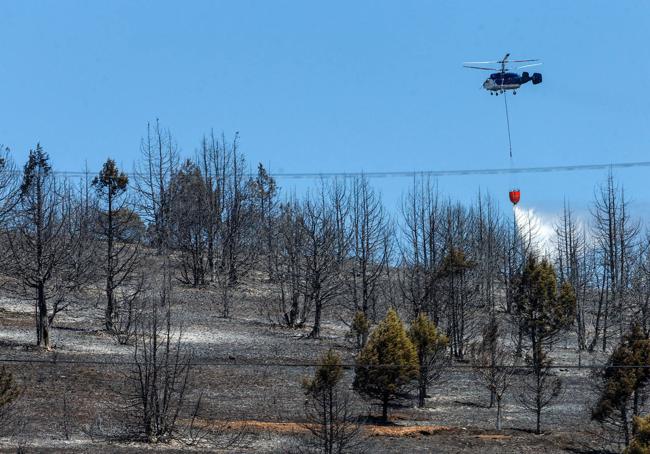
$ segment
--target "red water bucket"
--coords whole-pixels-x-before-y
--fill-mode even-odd
[[[514,189],[509,192],[509,198],[512,204],[515,205],[520,201],[520,190],[518,189]]]

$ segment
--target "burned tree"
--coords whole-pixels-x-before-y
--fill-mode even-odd
[[[610,173],[605,184],[598,189],[592,212],[594,223],[593,230],[598,258],[598,266],[597,270],[600,286],[593,341],[589,345],[590,350],[595,349],[600,339],[603,353],[606,349],[612,327],[619,328],[619,335],[623,334],[624,327],[630,314],[629,299],[629,289],[632,266],[639,229],[639,225],[631,219],[629,212],[629,203],[626,199],[623,190],[616,185],[613,177]]]
[[[277,251],[277,237],[275,221],[277,217],[278,207],[277,195],[278,189],[275,179],[270,175],[261,163],[258,166],[257,176],[249,182],[254,214],[254,222],[258,223],[257,247],[260,252],[260,256],[265,258],[265,264],[267,273],[270,281],[274,279],[274,272],[277,267],[275,262],[278,256]]]
[[[15,219],[6,233],[10,259],[9,273],[15,277],[22,285],[19,293],[34,299],[36,324],[36,344],[46,348],[50,348],[50,330],[56,315],[67,307],[69,295],[83,283],[83,278],[92,267],[80,261],[83,257],[92,258],[84,254],[84,243],[76,228],[81,224],[72,218],[81,214],[71,197],[71,193],[56,181],[49,163],[49,157],[39,144],[35,150],[30,150],[28,161],[25,166],[15,211]]]
[[[305,283],[304,250],[305,242],[301,207],[296,201],[289,201],[281,206],[278,222],[278,243],[277,252],[278,256],[275,262],[274,280],[279,290],[279,313],[281,323],[291,328],[301,327],[305,322],[310,309],[304,295]]]
[[[126,411],[127,420],[131,422],[132,435],[143,438],[150,443],[169,441],[175,434],[178,420],[183,411],[188,390],[188,382],[191,371],[191,362],[192,352],[184,345],[182,331],[174,328],[172,317],[173,294],[171,281],[172,277],[168,269],[162,269],[163,280],[151,294],[147,295],[144,303],[146,308],[145,314],[139,322],[137,330],[133,360],[134,365],[127,377]]]
[[[488,310],[492,315],[496,314],[499,299],[498,294],[500,275],[500,266],[501,256],[506,235],[503,223],[492,198],[479,193],[472,226],[471,237],[471,247],[476,258],[476,265],[475,272],[479,289],[479,305],[483,308]]]
[[[139,260],[139,239],[137,230],[133,232],[132,227],[138,223],[139,219],[136,213],[129,208],[126,193],[129,180],[127,175],[119,170],[114,160],[109,158],[104,164],[102,169],[92,182],[99,202],[97,223],[99,236],[105,248],[103,270],[106,283],[105,291],[106,295],[105,326],[108,331],[113,331],[116,314],[116,308],[134,297],[134,289],[140,287],[133,282],[134,274]]]
[[[176,172],[179,164],[178,149],[170,131],[162,128],[158,120],[154,125],[147,124],[147,134],[141,141],[140,147],[142,159],[137,169],[135,184],[135,188],[139,196],[138,201],[138,208],[149,227],[149,240],[159,253],[169,247],[169,226],[171,205],[169,187],[171,178]]]
[[[586,239],[586,230],[576,222],[573,212],[565,203],[562,216],[555,228],[556,235],[557,261],[560,281],[570,283],[576,293],[576,321],[575,326],[579,349],[584,351],[587,347],[587,310],[586,306],[588,300],[591,269],[588,256],[589,250]]]
[[[246,180],[244,175],[245,161],[244,157],[238,150],[238,134],[229,147],[224,143],[220,144],[225,161],[223,165],[223,191],[220,195],[221,199],[219,203],[221,219],[217,220],[219,227],[217,234],[217,261],[215,271],[215,280],[220,294],[222,317],[226,318],[230,317],[232,293],[238,288],[242,280],[254,266],[257,255],[254,237],[257,233],[253,213],[254,207],[251,198],[251,188],[250,181]]]
[[[469,271],[475,267],[475,263],[467,258],[463,251],[453,247],[443,260],[439,273],[440,278],[444,280],[444,286],[447,303],[447,330],[450,340],[451,353],[460,359],[464,358],[466,344],[470,333],[472,312],[472,292],[469,280]]]
[[[206,239],[207,245],[206,257],[209,276],[211,283],[215,277],[215,269],[217,250],[217,244],[222,223],[223,207],[223,200],[225,192],[224,186],[226,178],[227,156],[223,148],[212,132],[208,140],[207,136],[203,138],[197,162],[203,176],[206,193],[206,206],[205,206],[207,221]]]
[[[385,247],[385,239],[389,229],[389,220],[382,204],[380,196],[374,191],[365,176],[353,181],[350,202],[350,226],[351,232],[349,269],[346,269],[346,282],[348,289],[348,294],[354,311],[361,311],[367,319],[375,319],[376,313],[376,304],[379,294],[379,284],[387,264],[389,251]],[[366,344],[366,338],[362,337],[362,346]]]
[[[407,195],[402,207],[402,223],[403,239],[400,243],[400,260],[399,287],[403,302],[409,306],[412,316],[417,317],[421,311],[427,313],[436,325],[440,325],[444,308],[439,297],[440,286],[439,277],[437,272],[444,253],[444,240],[441,235],[442,213],[442,205],[439,199],[437,187],[429,180],[421,182],[416,181],[413,188]]]
[[[490,409],[496,404],[497,409],[496,424],[496,429],[501,430],[502,409],[504,396],[512,384],[512,379],[516,370],[517,358],[504,342],[500,328],[496,318],[492,317],[490,321],[484,328],[481,342],[474,344],[470,352],[471,361],[477,375],[485,387],[490,393]]]
[[[310,336],[316,338],[320,336],[323,309],[329,303],[340,293],[340,260],[336,252],[337,240],[335,218],[332,208],[325,197],[325,189],[321,187],[321,191],[318,197],[308,196],[303,205],[303,216],[302,223],[305,245],[304,252],[305,298],[308,305],[313,305],[314,311],[314,321]]]
[[[204,179],[199,168],[188,159],[174,175],[170,182],[170,235],[170,244],[179,256],[180,266],[180,273],[179,280],[194,287],[205,284],[207,242],[209,225],[207,192]]]
[[[632,292],[635,297],[633,300],[633,317],[640,325],[645,335],[650,335],[650,234],[646,234],[645,240],[640,249],[640,257],[635,266],[632,278]]]

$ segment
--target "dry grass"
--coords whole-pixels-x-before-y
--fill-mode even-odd
[[[292,433],[304,433],[308,432],[308,428],[305,424],[301,424],[292,422],[274,422],[251,420],[222,421],[218,420],[195,420],[194,425],[200,428],[209,430],[230,431],[257,431],[261,432],[265,431],[283,434]],[[189,421],[182,421],[188,424]]]
[[[221,421],[217,420],[195,420],[194,425],[201,428],[209,430],[246,431],[266,431],[280,434],[299,433],[305,433],[309,431],[309,425],[301,423],[291,422],[275,422],[251,420]],[[451,427],[431,425],[393,426],[376,425],[363,425],[362,429],[365,434],[375,437],[416,437],[422,435],[432,435],[438,432],[454,430]]]
[[[432,435],[438,432],[452,430],[452,428],[447,426],[425,425],[403,426],[390,426],[372,425],[364,428],[366,433],[371,436],[382,437],[380,436],[397,437],[416,437],[422,435]]]
[[[482,440],[508,440],[512,439],[512,435],[498,434],[481,434],[476,437]]]

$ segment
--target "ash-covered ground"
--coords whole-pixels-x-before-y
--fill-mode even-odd
[[[179,288],[174,309],[175,325],[182,329],[184,342],[193,352],[196,365],[192,371],[188,405],[201,400],[200,421],[203,427],[216,426],[212,450],[227,452],[289,452],[305,437],[302,380],[314,371],[304,363],[314,363],[329,347],[338,350],[346,363],[354,363],[352,344],[345,338],[348,328],[328,314],[320,340],[307,338],[308,330],[291,330],[274,325],[268,315],[265,292],[241,292],[234,300],[232,318],[224,320],[204,289]],[[0,355],[13,373],[24,391],[16,406],[11,429],[7,427],[0,442],[3,452],[15,452],[18,447],[28,452],[70,452],[205,451],[205,444],[192,446],[177,442],[154,445],[122,441],[109,436],[119,424],[126,399],[125,385],[133,358],[133,347],[119,344],[102,330],[103,308],[91,302],[73,304],[66,312],[59,314],[52,332],[52,351],[44,351],[34,346],[35,334],[32,302],[3,297],[0,301]],[[453,363],[460,368],[447,369],[431,391],[425,409],[416,408],[413,401],[404,401],[392,409],[390,427],[365,422],[361,429],[362,443],[357,451],[380,452],[483,452],[487,453],[560,452],[615,452],[619,447],[604,440],[598,426],[590,421],[590,409],[595,399],[590,371],[583,369],[558,369],[564,383],[562,395],[543,414],[543,435],[534,435],[535,415],[524,408],[517,397],[521,390],[516,376],[505,400],[502,431],[495,431],[496,408],[488,408],[489,394],[467,363]],[[572,335],[568,335],[553,351],[556,364],[601,364],[605,359],[604,353],[578,355]],[[363,400],[351,391],[355,411],[362,417],[378,414],[376,403]],[[354,371],[347,368],[344,382],[351,389]]]

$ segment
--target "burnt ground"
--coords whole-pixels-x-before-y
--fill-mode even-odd
[[[332,347],[342,352],[346,361],[352,362],[353,352],[345,336],[347,328],[329,317],[325,325],[322,338],[317,340],[306,338],[307,331],[285,329],[271,324],[266,309],[264,288],[260,291],[237,294],[231,319],[223,319],[204,290],[180,289],[175,310],[185,341],[192,349],[198,366],[194,367],[188,403],[201,398],[200,420],[194,423],[218,442],[210,450],[226,452],[290,452],[298,440],[305,435],[301,381],[314,370],[300,364],[314,362],[321,353]],[[153,446],[119,440],[120,427],[124,423],[125,383],[129,367],[118,363],[132,360],[133,347],[121,345],[101,330],[103,309],[92,303],[78,303],[58,316],[52,335],[54,348],[49,352],[34,348],[33,305],[29,302],[5,297],[0,299],[0,357],[17,361],[4,364],[13,372],[23,391],[10,424],[5,427],[0,447],[3,452],[15,452],[19,446],[27,452],[70,452],[205,451],[206,445],[189,446],[178,441]],[[599,428],[589,421],[589,406],[593,404],[594,396],[588,370],[558,369],[565,385],[562,395],[543,415],[543,435],[534,435],[534,415],[525,409],[516,397],[520,390],[516,379],[505,403],[502,432],[494,429],[496,410],[488,407],[489,395],[469,368],[447,370],[431,392],[425,409],[416,409],[407,401],[391,411],[391,425],[383,426],[366,422],[362,425],[363,449],[369,452],[483,452],[487,453],[566,452],[580,453],[616,451],[619,446],[605,443],[600,436]],[[553,352],[559,364],[577,364],[578,356],[569,337]],[[378,413],[372,403],[353,396],[356,411],[361,417]],[[582,364],[602,362],[603,357],[582,354]],[[350,388],[354,371],[346,370],[345,382]],[[69,364],[88,360],[91,364]]]

